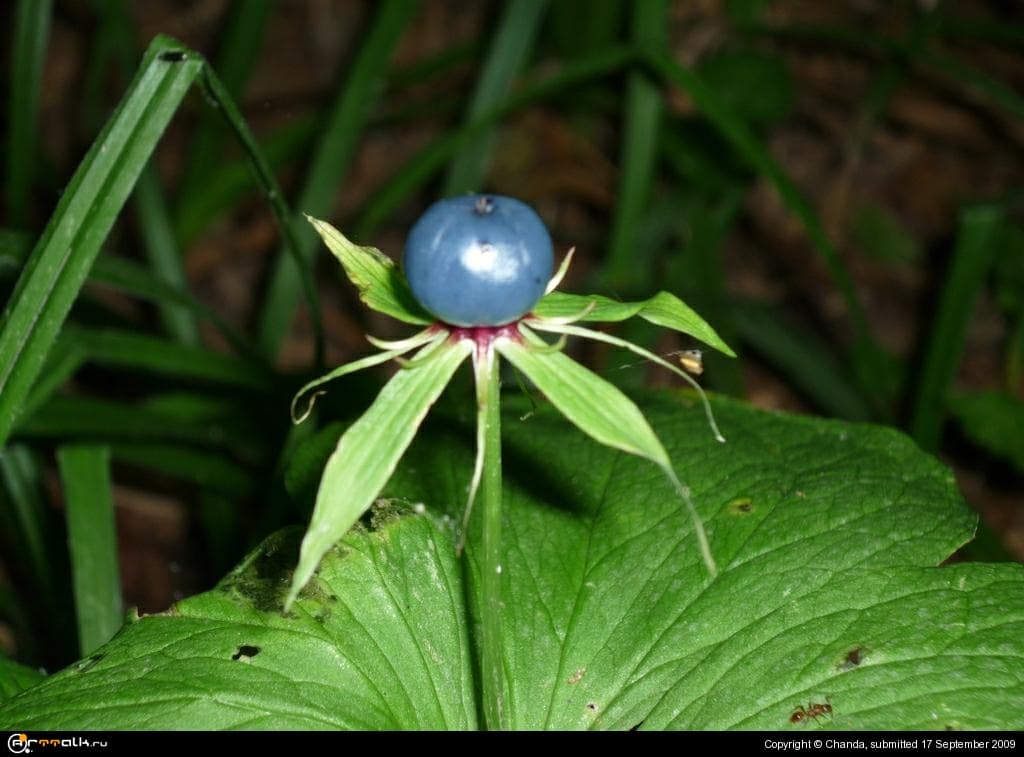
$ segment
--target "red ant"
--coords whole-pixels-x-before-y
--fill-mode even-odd
[[[801,704],[794,710],[789,719],[791,723],[796,724],[803,722],[808,718],[816,720],[820,717],[826,714],[831,715],[833,710],[829,697],[826,697],[826,703],[818,703],[810,702],[808,707],[806,708]]]

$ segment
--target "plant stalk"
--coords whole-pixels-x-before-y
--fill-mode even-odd
[[[501,565],[501,504],[502,484],[500,404],[500,373],[497,363],[497,357],[492,345],[488,345],[482,353],[478,350],[474,361],[478,406],[478,422],[482,430],[483,456],[482,497],[481,580],[482,652],[481,673],[485,724],[488,730],[507,730],[507,719],[502,630]]]

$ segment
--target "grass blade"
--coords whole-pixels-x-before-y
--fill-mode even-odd
[[[113,460],[194,484],[206,493],[223,495],[237,501],[253,495],[256,479],[250,471],[222,455],[213,454],[208,450],[200,450],[184,445],[153,443],[116,443],[108,446]]]
[[[929,451],[937,449],[945,416],[946,393],[959,364],[974,303],[995,258],[996,246],[1005,211],[997,205],[985,205],[966,209],[961,216],[957,241],[936,312],[919,380],[914,394],[915,400],[910,428],[912,435],[921,447]]]
[[[155,276],[172,287],[183,291],[188,289],[183,266],[182,256],[175,237],[156,167],[152,162],[142,171],[135,190],[135,207],[139,216],[139,225],[143,238],[145,252]],[[167,332],[183,345],[196,345],[199,341],[196,323],[189,312],[173,306],[166,307],[161,305],[159,311],[161,320]]]
[[[158,37],[148,50],[137,75],[123,101],[78,168],[19,279],[0,325],[0,444],[6,442],[26,396],[88,274],[91,265],[162,132],[203,65],[201,59],[164,60],[162,56],[181,50],[178,44],[166,37]]]
[[[80,651],[84,658],[111,638],[122,625],[123,611],[118,563],[118,554],[111,482],[109,473],[110,453],[105,447],[92,445],[64,445],[57,450],[57,458],[64,491],[69,547]]]
[[[333,198],[355,151],[392,53],[419,4],[410,0],[388,0],[379,6],[372,28],[367,36],[343,88],[339,93],[326,120],[319,144],[297,204],[298,210],[318,217],[329,217]],[[261,315],[258,343],[266,356],[274,356],[291,323],[299,295],[301,271],[312,271],[318,238],[302,219],[300,213],[291,218],[297,253],[292,257],[277,255]]]
[[[214,220],[238,205],[254,191],[251,161],[245,156],[208,174],[204,178],[201,191],[182,191],[179,196],[175,216],[175,232],[180,246],[186,247]],[[317,121],[311,117],[284,126],[261,142],[260,149],[270,167],[275,168],[294,160],[307,151],[316,134]]]
[[[828,347],[811,334],[793,329],[780,318],[777,307],[767,304],[737,301],[732,304],[731,312],[736,330],[752,351],[760,355],[783,375],[789,383],[811,400],[820,411],[830,416],[855,420],[869,420],[872,416],[871,408],[849,379]]]
[[[643,250],[640,244],[640,220],[647,206],[655,175],[659,125],[662,119],[663,103],[659,86],[642,71],[632,71],[629,76],[626,95],[618,190],[604,275],[609,286],[624,296],[639,291],[649,291],[651,281],[650,250]],[[664,0],[646,0],[633,4],[632,41],[640,48],[666,53],[668,48],[668,3]]]
[[[44,597],[53,600],[58,585],[50,556],[51,544],[45,506],[39,495],[39,474],[29,449],[21,445],[12,445],[0,452],[0,476],[7,494],[7,505],[5,509],[5,532],[16,534],[16,545],[11,545],[17,552],[18,561],[27,566],[26,574],[31,575]]]
[[[224,84],[225,89],[236,102],[241,101],[245,86],[259,58],[255,53],[260,47],[273,4],[268,0],[233,0],[225,26],[220,38],[219,50],[213,61],[213,66]],[[180,199],[202,194],[206,191],[207,181],[219,165],[225,136],[219,124],[208,117],[200,123],[188,149],[188,160],[179,192]]]
[[[515,78],[529,58],[548,4],[547,0],[512,0],[505,8],[491,43],[486,61],[478,78],[475,91],[466,114],[465,122],[470,123],[498,105],[507,97]],[[493,143],[493,134],[486,132],[476,136],[460,150],[450,165],[443,191],[444,197],[482,190]]]
[[[7,197],[8,203],[8,223],[25,228],[36,160],[38,128],[37,124],[42,73],[52,14],[52,0],[18,0],[14,13],[13,47],[9,96]]]
[[[253,361],[258,361],[258,353],[253,345],[214,311],[187,292],[154,277],[152,272],[130,260],[118,257],[101,255],[95,261],[88,277],[88,284],[108,287],[169,309],[177,309],[189,312],[195,318],[210,322],[239,355],[243,355]],[[30,254],[30,241],[27,235],[0,231],[0,276],[6,267],[19,272]]]
[[[728,109],[714,91],[707,87],[698,76],[662,52],[644,50],[644,59],[661,78],[685,90],[711,122],[753,168],[771,182],[787,207],[801,222],[815,246],[822,255],[828,268],[842,295],[861,344],[868,347],[874,344],[863,308],[856,294],[852,280],[835,247],[829,239],[819,218],[777,161],[743,121]]]
[[[559,72],[511,97],[502,105],[468,124],[435,140],[406,162],[370,199],[362,210],[353,232],[353,237],[364,239],[410,195],[425,184],[444,167],[463,146],[469,140],[489,129],[494,123],[523,107],[589,81],[609,74],[625,66],[635,58],[634,51],[626,46],[606,49],[568,64]]]
[[[264,365],[195,347],[187,346],[139,333],[109,329],[87,329],[68,325],[59,338],[45,367],[25,403],[24,411],[27,416],[40,406],[76,372],[86,363],[138,371],[179,379],[218,384],[240,391],[267,392],[273,389],[273,378]]]

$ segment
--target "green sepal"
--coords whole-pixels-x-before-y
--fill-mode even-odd
[[[687,334],[731,357],[736,357],[735,352],[728,346],[708,323],[676,296],[664,291],[659,292],[649,299],[638,302],[621,302],[599,295],[578,295],[555,291],[544,296],[531,313],[538,318],[570,318],[584,321],[601,322],[615,322],[638,316],[652,323]]]
[[[331,251],[342,265],[348,277],[358,290],[361,300],[370,308],[404,322],[419,325],[431,324],[437,320],[423,309],[415,299],[407,282],[392,260],[374,247],[356,245],[329,223],[306,215],[306,217]]]

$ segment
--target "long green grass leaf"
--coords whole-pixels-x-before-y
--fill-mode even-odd
[[[366,203],[354,228],[354,237],[365,238],[411,194],[420,188],[439,172],[468,141],[488,130],[492,125],[506,116],[534,102],[557,95],[567,90],[620,69],[636,58],[633,50],[626,46],[606,49],[568,64],[562,70],[508,98],[503,105],[490,111],[476,120],[440,137],[428,145],[404,164]]]
[[[465,340],[454,343],[449,342],[436,349],[431,344],[424,349],[432,351],[420,364],[400,371],[388,382],[369,409],[345,432],[327,463],[318,492],[312,521],[303,540],[300,555],[286,603],[288,608],[312,576],[322,557],[348,530],[371,505],[389,479],[431,406],[437,399],[459,366],[473,349]]]
[[[685,90],[711,122],[753,168],[770,181],[789,210],[799,219],[813,243],[822,256],[843,297],[861,343],[868,346],[874,344],[863,308],[856,294],[851,277],[838,252],[828,237],[818,216],[777,161],[743,121],[730,111],[721,98],[690,70],[680,65],[668,55],[661,52],[644,50],[642,55],[654,72],[663,79]]]
[[[214,454],[208,449],[197,449],[188,445],[134,442],[130,443],[116,443],[108,445],[113,460],[121,464],[125,464],[194,484],[204,492],[223,495],[237,501],[253,495],[257,480],[251,471],[231,460],[226,455]]]
[[[39,473],[31,452],[28,448],[22,445],[12,445],[0,451],[0,479],[7,494],[4,516],[5,530],[10,536],[16,536],[16,543],[8,546],[27,569],[26,574],[31,576],[38,589],[49,599],[53,599],[58,582],[53,570],[55,565],[49,553],[52,547],[51,530],[47,522],[45,506],[39,494]]]
[[[140,442],[187,443],[200,447],[228,450],[236,454],[253,453],[253,448],[265,446],[268,442],[258,435],[261,430],[254,419],[241,417],[237,414],[225,415],[202,412],[193,414],[192,409],[114,401],[91,397],[55,395],[30,416],[24,419],[17,429],[17,437],[31,439],[54,439],[109,443],[136,441]]]
[[[662,118],[663,98],[659,86],[642,71],[632,71],[628,78],[624,112],[617,195],[604,274],[608,284],[616,290],[628,293],[649,290],[652,276],[648,250],[642,249],[640,222],[650,196],[655,175],[659,127]],[[667,52],[669,7],[667,0],[646,0],[632,4],[633,15],[631,37],[637,48]]]
[[[925,450],[934,450],[938,445],[945,416],[946,394],[959,364],[974,303],[995,258],[996,246],[1005,211],[999,206],[985,205],[967,209],[961,215],[957,241],[936,312],[920,377],[914,394],[915,400],[910,428],[912,435]]]
[[[38,115],[42,74],[51,20],[52,0],[18,0],[14,9],[13,50],[10,72],[9,105],[8,115],[7,190],[8,222],[22,228],[26,225],[29,202],[37,156]]]
[[[237,102],[242,100],[246,84],[259,59],[258,52],[273,5],[270,0],[233,0],[219,40],[219,49],[211,62],[227,92]],[[200,123],[188,147],[188,158],[179,192],[179,199],[206,193],[208,179],[217,170],[221,157],[225,133],[212,118],[206,118]]]
[[[298,211],[318,216],[329,216],[333,199],[358,144],[392,53],[418,6],[413,0],[387,0],[379,5],[373,25],[325,121],[319,144],[297,203]],[[265,354],[274,356],[290,325],[299,296],[300,270],[312,269],[317,247],[315,236],[299,215],[293,218],[298,256],[292,258],[280,253],[276,258],[260,320],[259,343]]]
[[[737,332],[753,351],[761,356],[784,376],[788,382],[812,401],[818,410],[827,415],[852,420],[869,420],[872,416],[871,407],[850,380],[827,345],[813,335],[792,327],[779,315],[778,308],[769,304],[735,301],[732,305],[732,314]]]
[[[166,37],[158,37],[150,47],[125,98],[77,170],[17,284],[0,324],[0,445],[7,441],[25,398],[89,272],[90,267],[156,143],[187,90],[202,69],[201,58],[174,59],[181,54],[179,45]]]
[[[497,106],[507,97],[514,80],[528,60],[548,5],[548,0],[513,0],[506,5],[492,40],[465,117],[465,122],[470,123]],[[481,133],[464,145],[451,163],[442,193],[446,197],[482,190],[493,143],[493,134]]]
[[[135,189],[134,204],[139,217],[139,225],[143,239],[145,252],[155,276],[175,289],[187,291],[187,281],[185,276],[182,255],[175,237],[156,165],[151,162],[140,175]],[[167,332],[181,343],[187,345],[196,345],[199,341],[196,322],[189,311],[172,306],[160,305],[159,309],[160,317]]]
[[[60,336],[44,370],[34,386],[25,404],[26,415],[39,407],[85,363],[138,371],[172,378],[217,384],[248,392],[267,392],[273,388],[273,377],[262,364],[137,333],[110,329],[90,329],[68,326]]]
[[[57,456],[65,498],[65,505],[80,653],[84,657],[109,640],[122,625],[123,609],[121,594],[112,489],[109,472],[110,454],[106,447],[91,445],[65,445],[58,449]]]

